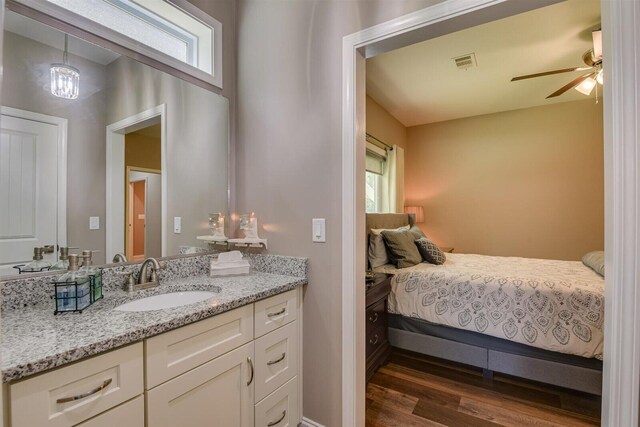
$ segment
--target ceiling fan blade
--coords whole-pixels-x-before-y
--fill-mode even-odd
[[[594,56],[597,60],[602,58],[602,33],[600,29],[592,31],[593,48]]]
[[[550,95],[545,98],[547,99],[556,97],[579,85],[581,83],[588,78],[593,77],[597,74],[595,73],[588,73],[577,78],[573,80]]]
[[[544,76],[562,73],[578,71],[584,71],[589,70],[593,67],[575,67],[571,68],[561,69],[538,73],[526,75],[518,76],[511,79],[512,82],[526,79]]]

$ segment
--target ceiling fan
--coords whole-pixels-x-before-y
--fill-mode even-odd
[[[585,52],[582,56],[583,61],[587,67],[578,67],[561,69],[532,74],[519,76],[512,78],[511,81],[516,81],[533,78],[562,73],[580,71],[586,71],[586,73],[568,83],[545,98],[552,98],[561,95],[571,89],[574,88],[582,94],[589,95],[597,84],[603,84],[602,61],[602,48],[601,29],[592,31],[593,48]]]

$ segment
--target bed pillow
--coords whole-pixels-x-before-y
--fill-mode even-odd
[[[418,226],[414,225],[410,228],[410,231],[414,234],[416,239],[425,238],[426,238],[426,236]]]
[[[386,230],[393,231],[400,231],[409,230],[409,225],[393,229],[370,229],[368,254],[369,258],[370,268],[373,269],[390,263],[390,261],[384,241],[381,232]]]
[[[605,273],[604,272],[604,251],[593,251],[586,254],[582,257],[582,261],[584,265],[590,268],[598,274],[604,277]]]
[[[397,268],[406,268],[418,264],[422,262],[422,257],[419,252],[415,243],[415,235],[410,230],[400,231],[392,231],[387,230],[380,232],[383,238],[389,253],[390,261],[395,264]]]
[[[421,256],[425,261],[435,265],[439,265],[443,264],[446,260],[446,256],[444,252],[434,243],[426,237],[423,237],[416,240],[415,239],[415,243]]]

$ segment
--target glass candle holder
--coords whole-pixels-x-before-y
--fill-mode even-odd
[[[254,213],[249,214],[244,214],[240,215],[240,228],[243,232],[246,239],[258,239],[257,228],[257,219]]]

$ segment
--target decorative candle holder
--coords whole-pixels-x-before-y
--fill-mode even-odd
[[[211,231],[214,238],[222,240],[226,240],[227,238],[225,234],[225,217],[220,213],[213,213],[209,215],[209,227]]]
[[[246,239],[259,239],[258,234],[257,219],[254,212],[250,214],[242,214],[240,217],[240,228],[243,232]]]

